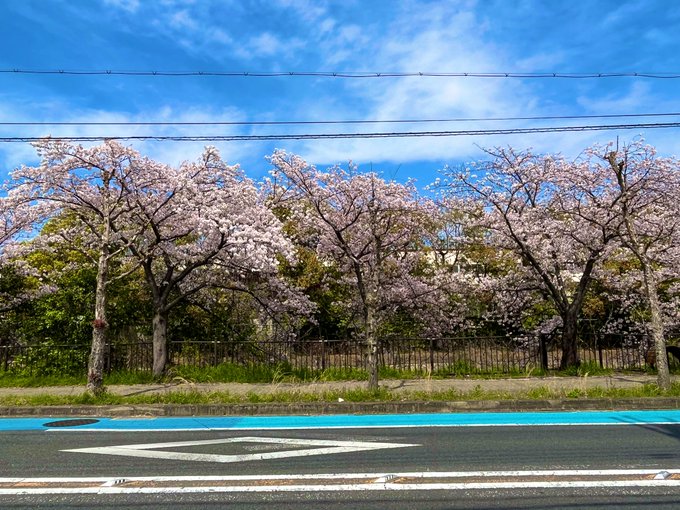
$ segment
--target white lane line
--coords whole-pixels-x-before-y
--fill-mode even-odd
[[[438,471],[416,472],[394,472],[389,475],[404,478],[430,478],[511,477],[536,477],[569,476],[597,477],[612,476],[646,476],[655,475],[661,472],[666,472],[671,475],[680,473],[680,468],[627,469],[577,470],[521,470],[499,471]],[[327,479],[331,480],[340,479],[370,479],[385,476],[384,472],[376,473],[327,473],[240,475],[202,475],[150,476],[124,477],[126,481],[135,482],[140,481],[144,482],[155,481],[161,482],[176,481],[246,481],[269,480],[310,480]],[[114,476],[112,477],[0,477],[0,483],[57,483],[86,482],[101,482],[123,478]]]
[[[189,475],[167,476],[147,476],[71,477],[0,477],[0,484],[33,483],[97,483],[123,479],[127,482],[213,482],[236,481],[307,480],[375,479],[386,476],[398,478],[413,478],[417,479],[440,478],[488,478],[531,477],[588,477],[649,476],[665,472],[674,475],[680,474],[680,468],[655,468],[653,469],[614,469],[592,470],[525,470],[503,471],[459,471],[395,472],[385,476],[385,472],[371,473],[331,473],[240,475]]]
[[[586,422],[578,423],[494,423],[472,424],[467,423],[447,424],[411,424],[357,425],[326,425],[304,426],[270,426],[248,427],[209,427],[177,428],[90,428],[86,426],[81,426],[77,428],[53,428],[47,429],[43,432],[75,433],[82,432],[181,432],[210,431],[221,432],[225,431],[234,432],[265,431],[331,430],[360,429],[398,429],[421,428],[477,428],[500,427],[556,427],[635,426],[658,425],[680,425],[679,421],[645,421],[643,422],[620,422],[604,423],[600,422],[590,423]]]
[[[604,480],[602,481],[548,481],[526,482],[495,482],[447,483],[423,483],[407,484],[395,483],[373,484],[287,485],[248,486],[150,487],[121,487],[49,488],[16,488],[0,489],[0,495],[24,495],[87,494],[107,495],[126,494],[178,494],[201,493],[257,493],[290,492],[389,491],[470,490],[527,489],[592,488],[680,488],[680,480],[626,480],[622,481]]]

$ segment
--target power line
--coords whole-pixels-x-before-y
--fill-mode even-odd
[[[125,70],[93,70],[61,69],[33,69],[8,68],[0,70],[0,74],[47,75],[104,76],[191,77],[256,77],[261,78],[284,77],[357,78],[396,78],[419,77],[452,78],[520,78],[543,79],[550,78],[569,79],[624,78],[680,79],[680,72],[603,72],[581,73],[551,72],[403,72],[386,71],[384,72],[368,71],[215,71]]]
[[[442,131],[377,132],[357,133],[299,134],[235,135],[212,135],[182,136],[162,135],[114,136],[70,136],[62,137],[54,136],[50,138],[70,142],[92,142],[109,140],[128,141],[183,141],[206,142],[249,141],[326,139],[353,139],[431,137],[480,136],[514,134],[618,130],[675,128],[680,127],[680,122],[663,123],[599,125],[522,128],[479,130]],[[45,137],[0,137],[0,142],[8,143],[15,142],[37,142],[45,139]]]
[[[680,112],[667,113],[612,114],[592,115],[544,116],[473,118],[418,119],[366,120],[326,120],[316,121],[310,120],[302,121],[148,121],[144,122],[128,121],[34,121],[0,122],[0,126],[242,126],[265,125],[328,125],[351,124],[387,124],[410,123],[443,123],[466,122],[522,121],[537,120],[560,120],[593,119],[624,118],[659,117],[665,117],[680,116]]]

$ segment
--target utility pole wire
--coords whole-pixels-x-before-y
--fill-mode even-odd
[[[147,140],[164,141],[224,142],[231,141],[301,140],[316,139],[358,139],[427,137],[483,136],[494,135],[541,133],[617,130],[674,128],[680,127],[680,122],[663,123],[598,125],[522,128],[477,130],[443,131],[376,132],[357,133],[299,134],[228,135],[197,135],[193,136],[181,135],[174,136],[170,135],[99,136],[71,136],[31,137],[0,137],[0,142],[4,143],[19,142],[34,142],[49,138],[71,142],[92,142],[108,140],[133,141],[143,141]]]
[[[680,79],[680,72],[597,72],[579,73],[557,72],[407,72],[386,71],[384,72],[368,71],[217,71],[123,70],[32,69],[6,68],[0,70],[0,74],[45,75],[78,76],[112,76],[167,77],[239,77],[252,78],[307,77],[355,79],[362,78],[408,78],[412,77],[451,78],[518,78],[541,79],[581,79],[626,78],[672,79]]]

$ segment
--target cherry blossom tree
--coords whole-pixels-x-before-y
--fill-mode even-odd
[[[23,227],[58,214],[71,214],[76,220],[71,228],[60,231],[61,238],[79,238],[97,265],[97,272],[91,352],[88,365],[88,390],[96,394],[103,391],[103,373],[107,323],[107,288],[113,276],[108,273],[112,258],[120,254],[124,248],[119,234],[127,230],[130,208],[125,183],[140,157],[137,153],[114,142],[107,142],[100,146],[86,148],[48,139],[34,144],[42,162],[36,167],[23,166],[12,173],[8,199],[17,205],[16,214],[23,217]]]
[[[314,249],[320,259],[339,268],[351,292],[351,306],[358,312],[358,329],[366,345],[367,366],[369,371],[369,390],[378,388],[378,338],[380,327],[397,309],[404,308],[416,312],[437,292],[427,274],[417,274],[423,259],[423,242],[426,222],[431,212],[419,200],[413,183],[387,182],[374,173],[359,173],[354,166],[347,171],[337,166],[321,172],[298,156],[278,151],[269,158],[273,168],[270,189],[273,200],[286,205],[297,228],[298,241]]]
[[[584,299],[595,270],[611,248],[618,233],[618,216],[614,210],[618,195],[609,188],[599,186],[600,175],[589,159],[570,162],[558,156],[537,156],[527,152],[518,152],[511,149],[499,149],[490,153],[493,160],[471,165],[462,171],[446,169],[448,193],[469,204],[471,210],[481,210],[477,224],[488,231],[487,242],[501,250],[514,254],[518,262],[516,270],[522,272],[528,289],[538,289],[554,306],[562,322],[562,350],[561,369],[580,363],[577,347],[577,323]]]
[[[680,209],[677,204],[680,193],[680,165],[676,159],[657,157],[654,149],[638,141],[619,150],[609,146],[599,151],[604,169],[610,173],[612,185],[621,196],[615,207],[621,218],[619,239],[624,247],[632,253],[639,265],[643,286],[642,292],[649,312],[649,329],[654,346],[659,387],[666,389],[671,388],[664,332],[664,316],[658,290],[663,273],[671,269],[676,279],[680,240]]]
[[[0,312],[8,311],[26,299],[26,294],[21,293],[24,282],[23,276],[12,257],[7,255],[5,247],[12,244],[16,237],[26,230],[30,229],[37,223],[43,220],[38,217],[32,217],[26,207],[22,207],[24,200],[17,200],[16,194],[9,195],[0,196]]]
[[[22,167],[14,172],[10,195],[15,201],[24,205],[26,217],[43,218],[66,213],[75,219],[53,235],[62,240],[78,240],[72,244],[83,247],[83,252],[93,255],[97,266],[92,348],[88,372],[88,390],[101,392],[106,334],[107,287],[112,279],[121,277],[141,268],[150,292],[153,306],[153,373],[160,377],[167,364],[167,332],[169,311],[183,300],[213,285],[258,295],[261,302],[267,301],[272,309],[303,310],[309,302],[277,278],[279,257],[291,257],[291,243],[283,234],[280,222],[265,206],[254,184],[243,176],[238,167],[226,165],[214,148],[207,148],[197,163],[184,163],[176,168],[143,157],[135,151],[112,141],[90,149],[47,140],[35,145],[42,160],[38,167]],[[127,261],[121,274],[110,275],[111,261],[115,256]],[[40,236],[42,248],[49,246],[50,236]]]
[[[157,377],[163,374],[167,364],[167,333],[169,312],[182,301],[210,287],[219,287],[251,293],[271,306],[306,313],[308,301],[278,277],[279,257],[292,257],[292,245],[283,233],[281,223],[264,204],[253,182],[244,176],[238,167],[225,164],[216,149],[208,146],[198,161],[193,163],[186,162],[175,168],[149,161],[145,161],[145,167],[129,178],[127,185],[129,208],[135,212],[129,217],[134,235],[121,235],[130,255],[142,268],[152,297],[153,311],[153,374]]]
[[[31,222],[27,216],[25,209],[19,207],[20,203],[16,203],[15,197],[4,196],[0,198],[0,248],[4,245],[27,227]]]

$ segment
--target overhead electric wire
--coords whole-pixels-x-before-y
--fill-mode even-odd
[[[265,125],[328,125],[351,124],[387,124],[475,122],[518,121],[543,120],[567,120],[590,119],[627,118],[656,117],[665,117],[680,116],[680,112],[664,113],[613,114],[591,115],[543,116],[472,118],[415,119],[365,120],[320,120],[276,121],[130,121],[0,121],[0,126],[242,126]]]
[[[336,78],[396,78],[419,77],[452,78],[532,78],[540,79],[549,78],[572,79],[614,78],[640,78],[663,79],[680,79],[680,72],[590,72],[580,73],[558,72],[434,72],[362,71],[199,71],[143,70],[114,70],[110,69],[96,70],[56,69],[35,69],[5,68],[0,70],[0,74],[51,75],[107,76],[190,77],[258,77],[262,78],[279,77],[313,77]]]
[[[680,127],[680,122],[663,123],[603,125],[562,126],[477,130],[441,131],[376,132],[354,133],[287,134],[237,135],[198,135],[194,136],[180,135],[143,135],[121,136],[51,136],[52,139],[73,142],[90,142],[110,140],[131,141],[183,141],[206,142],[287,140],[352,139],[431,137],[480,136],[514,134],[590,131],[617,130],[675,128]],[[47,137],[19,137],[0,137],[0,142],[37,142]]]

